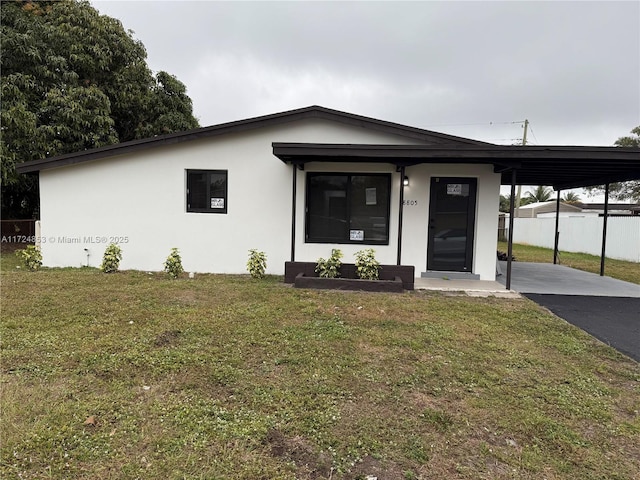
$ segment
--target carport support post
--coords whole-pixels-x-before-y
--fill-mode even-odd
[[[296,219],[296,209],[297,187],[297,165],[294,163],[292,163],[292,173],[293,171],[292,180],[292,213],[291,236],[291,262],[295,262],[295,255]]]
[[[555,230],[554,249],[553,260],[553,264],[558,264],[558,256],[559,234],[559,220],[560,204],[560,200],[561,190],[557,190],[556,209]]]
[[[609,190],[609,186],[608,182],[605,186],[605,195],[604,212],[603,223],[602,246],[601,255],[600,276],[604,276],[605,266],[605,256],[606,244],[607,224],[608,212]]]
[[[515,208],[514,207],[515,192],[516,182],[516,171],[514,168],[512,171],[511,185],[510,204],[509,233],[508,238],[507,268],[506,287],[507,291],[511,289],[511,275],[512,263],[513,241],[514,212]]]
[[[399,181],[400,188],[399,203],[398,226],[398,232],[397,261],[397,265],[401,265],[401,256],[402,240],[403,218],[404,192],[404,188],[405,168],[403,165],[400,169],[400,183]]]

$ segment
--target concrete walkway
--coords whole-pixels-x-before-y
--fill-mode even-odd
[[[564,266],[545,263],[512,262],[512,274],[511,289],[521,293],[565,295],[598,296],[640,298],[640,285],[630,283],[604,276],[605,277]],[[506,262],[500,262],[503,274],[496,279],[500,284],[505,285],[506,281]]]
[[[505,286],[496,281],[454,279],[450,280],[434,278],[416,278],[414,285],[415,290],[428,290],[448,292],[457,292],[464,293],[469,296],[484,297],[492,296],[502,298],[517,298],[521,296],[513,290],[506,290]]]

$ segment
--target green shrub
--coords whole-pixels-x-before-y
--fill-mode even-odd
[[[357,277],[361,279],[372,280],[379,280],[379,275],[380,263],[375,258],[375,249],[366,249],[356,252],[355,256],[356,258],[355,264]]]
[[[33,245],[28,245],[25,249],[17,250],[16,254],[26,268],[32,271],[38,270],[42,264],[42,256],[39,248]]]
[[[331,257],[326,260],[322,257],[317,260],[315,271],[323,278],[336,278],[340,276],[340,268],[342,264],[340,259],[343,257],[341,250],[337,249],[332,249]]]
[[[119,264],[122,258],[122,253],[121,249],[118,245],[111,243],[113,244],[108,245],[104,252],[103,259],[101,266],[101,270],[105,273],[109,273],[118,272]]]
[[[180,274],[184,272],[181,259],[178,248],[172,248],[172,249],[164,264],[164,270],[170,277],[174,279],[179,278]]]
[[[249,252],[249,259],[247,263],[247,268],[249,272],[253,278],[264,278],[267,264],[266,254],[255,249],[251,249]]]

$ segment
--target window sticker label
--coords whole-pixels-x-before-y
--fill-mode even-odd
[[[375,186],[374,188],[367,188],[365,189],[366,201],[366,205],[377,205],[377,194]]]
[[[467,184],[447,184],[447,195],[462,196],[469,196],[469,185]]]
[[[224,209],[224,198],[211,198],[211,204],[210,208],[215,208]]]
[[[447,194],[450,195],[461,195],[462,193],[462,184],[447,184]]]
[[[364,241],[364,231],[362,230],[350,230],[350,240],[353,241]]]

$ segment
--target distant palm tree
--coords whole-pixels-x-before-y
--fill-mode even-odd
[[[562,199],[563,203],[575,204],[580,203],[580,199],[579,195],[574,192],[567,192]]]
[[[502,212],[509,212],[510,210],[510,201],[511,197],[508,193],[507,195],[500,195],[499,207],[499,211]]]
[[[511,194],[502,195],[501,193],[499,203],[499,211],[501,212],[508,213],[510,210]],[[528,197],[526,196],[520,199],[520,207],[534,202]]]
[[[526,199],[528,199],[530,203],[539,202],[545,202],[551,200],[553,196],[553,191],[550,187],[542,186],[538,186],[532,191],[527,192]]]

